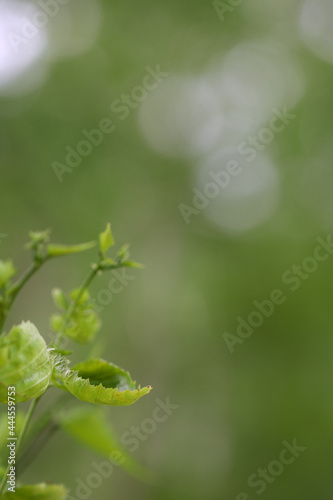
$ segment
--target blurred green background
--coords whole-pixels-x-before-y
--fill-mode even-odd
[[[332,255],[293,292],[282,280],[282,274],[312,256],[319,236],[326,239],[333,229],[332,160],[333,5],[330,0],[256,0],[239,2],[151,1],[114,3],[103,0],[72,0],[48,16],[44,27],[26,28],[42,5],[1,0],[0,94],[1,222],[1,258],[13,257],[17,269],[24,270],[30,258],[23,248],[28,230],[51,228],[54,242],[71,243],[92,240],[110,220],[118,244],[129,241],[133,259],[145,263],[146,269],[129,271],[135,277],[101,312],[103,324],[95,353],[127,369],[141,385],[152,384],[154,391],[130,408],[107,408],[108,417],[119,434],[151,417],[157,397],[180,406],[132,455],[156,474],[153,484],[142,483],[117,469],[90,497],[94,500],[114,498],[159,499],[235,499],[243,491],[253,500],[259,495],[246,483],[249,476],[278,457],[284,440],[306,446],[306,451],[266,488],[265,499],[297,498],[312,500],[319,492],[322,500],[332,498],[333,400],[330,389],[332,377]],[[50,315],[55,312],[49,291],[54,285],[69,290],[82,282],[94,252],[49,263],[28,285],[17,301],[8,323],[31,319],[48,340]],[[66,483],[75,498],[76,478],[86,478],[96,457],[62,434],[55,435],[21,479],[28,483],[43,481]],[[235,335],[239,316],[245,319],[276,287],[284,291],[287,300],[231,354],[224,339],[225,331]],[[212,173],[222,171],[231,158],[239,162],[243,171],[185,223],[178,205],[193,206],[194,188],[203,194]],[[116,127],[74,168],[56,177],[54,162],[64,163],[69,147],[76,150],[86,130],[96,129],[108,117]],[[252,163],[238,151],[239,145],[267,127],[275,112],[286,107],[295,118],[256,152]],[[149,72],[148,67],[169,74],[151,91],[137,90]],[[114,101],[134,92],[124,120]],[[92,285],[93,296],[106,287],[109,277],[103,276]],[[75,349],[74,361],[84,359],[90,348]]]

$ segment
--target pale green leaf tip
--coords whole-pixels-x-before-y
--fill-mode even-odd
[[[108,223],[104,232],[100,233],[99,238],[100,245],[100,249],[103,255],[111,246],[113,246],[115,242],[114,239],[111,229],[111,225],[112,224]]]
[[[54,301],[55,304],[61,309],[66,310],[68,306],[68,302],[62,290],[58,288],[54,288],[51,293],[52,293],[52,297]]]

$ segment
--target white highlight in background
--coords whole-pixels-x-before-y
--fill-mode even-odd
[[[15,39],[14,35],[22,36],[22,27],[26,26],[27,21],[32,17],[35,11],[33,3],[16,1],[0,0],[0,9],[1,13],[0,22],[0,94],[7,95],[17,95],[24,94],[37,88],[45,79],[47,73],[45,63],[42,59],[48,47],[48,42],[45,30],[39,29],[34,35],[19,46],[15,45]]]
[[[306,0],[303,5],[300,17],[300,30],[301,36],[304,42],[313,53],[318,57],[329,63],[333,64],[333,4],[332,0]]]
[[[243,233],[261,225],[272,217],[276,211],[280,200],[280,180],[276,169],[272,162],[265,156],[258,153],[255,162],[249,163],[232,149],[228,151],[224,150],[214,155],[203,163],[198,165],[195,184],[200,192],[207,192],[207,185],[212,182],[211,172],[217,173],[224,169],[230,160],[237,161],[241,170],[239,175],[232,177],[227,186],[220,190],[219,195],[211,199],[202,213],[209,220],[217,226],[224,232],[231,233]]]
[[[290,109],[294,107],[304,94],[304,75],[298,63],[282,45],[267,39],[257,41],[243,42],[239,44],[222,58],[213,61],[200,76],[173,76],[164,83],[142,103],[139,112],[139,123],[142,133],[152,149],[159,153],[178,159],[194,159],[224,148],[237,145],[249,135],[262,127],[271,116],[272,109],[285,105]]]

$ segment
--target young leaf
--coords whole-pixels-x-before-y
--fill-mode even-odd
[[[61,309],[66,310],[68,307],[68,302],[63,291],[61,289],[57,288],[52,290],[52,296],[55,304]]]
[[[71,371],[68,367],[68,361],[63,358],[56,356],[53,370],[52,383],[58,387],[69,392],[79,400],[97,404],[102,404],[114,406],[127,406],[132,404],[142,397],[150,392],[152,386],[147,386],[141,389],[140,386],[136,389],[135,382],[131,380],[129,373],[125,371],[113,364],[101,359],[94,359],[78,364]]]
[[[148,479],[149,473],[133,459],[118,441],[112,428],[99,407],[77,407],[64,411],[58,418],[61,428],[70,435],[81,443],[102,456],[110,460],[113,458],[129,473],[140,479]]]
[[[5,261],[0,260],[0,287],[2,287],[8,284],[10,279],[15,275],[16,271],[13,264],[11,260]]]
[[[101,253],[104,254],[110,247],[114,245],[114,239],[111,230],[111,225],[112,224],[108,223],[104,232],[100,233],[99,237],[100,247]]]
[[[26,244],[26,248],[31,249],[36,248],[39,246],[47,244],[50,240],[50,229],[43,231],[36,232],[38,231],[33,231],[29,232],[29,236],[30,240],[29,243]]]
[[[13,327],[9,334],[0,338],[0,401],[6,404],[8,388],[14,386],[16,394],[16,402],[23,402],[38,397],[45,392],[49,384],[51,373],[51,364],[48,350],[45,342],[34,325],[30,322],[23,322],[18,326]]]
[[[48,485],[44,483],[34,485],[28,485],[16,488],[14,492],[9,491],[3,494],[2,497],[3,500],[66,500],[68,493],[64,486],[60,485]]]
[[[85,289],[82,294],[81,291],[82,290],[78,288],[76,289],[75,289],[70,292],[70,299],[73,301],[75,301],[79,295],[81,293],[81,294],[78,304],[80,305],[87,304],[90,298],[90,294],[88,290],[86,289]]]
[[[68,300],[60,290],[57,289],[53,291],[53,297],[57,305],[64,310],[63,314],[56,314],[51,317],[51,328],[57,332],[61,332],[72,339],[82,344],[88,343],[92,341],[100,327],[100,319],[94,310],[90,300],[90,295],[87,289],[82,294],[79,288],[74,290],[70,293],[70,300]],[[78,296],[81,293],[79,300],[69,318],[67,318],[67,310],[69,307],[70,302],[76,301]]]
[[[126,244],[118,251],[117,256],[117,260],[121,263],[123,267],[141,268],[145,267],[142,264],[129,260],[129,255],[130,257],[129,250],[129,246],[130,245]]]
[[[91,249],[95,246],[96,246],[96,242],[92,240],[92,242],[85,243],[71,246],[64,245],[52,244],[47,246],[47,256],[50,257],[57,257],[69,255]]]
[[[79,343],[84,344],[91,342],[94,338],[100,327],[100,320],[97,315],[92,309],[82,310],[76,309],[73,313],[69,322],[64,331],[65,335]],[[58,315],[53,315],[51,318],[51,326],[55,332],[62,332],[65,322],[64,316]]]
[[[129,255],[129,246],[130,245],[126,244],[122,246],[118,252],[117,255],[118,260],[123,261],[127,259],[128,259]]]

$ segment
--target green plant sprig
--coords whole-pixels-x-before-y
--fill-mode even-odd
[[[15,273],[15,268],[10,261],[4,262],[2,267],[4,270],[3,280],[0,280],[4,292],[1,296],[0,305],[0,335],[2,335],[4,324],[11,308],[17,296],[24,286],[41,267],[50,259],[75,253],[87,250],[95,246],[96,242],[91,242],[73,246],[57,245],[53,245],[49,244],[50,240],[50,230],[42,232],[29,232],[30,241],[26,245],[26,249],[31,249],[33,256],[33,262],[29,267],[17,281],[11,285],[10,280]]]
[[[21,449],[25,436],[29,434],[29,426],[38,401],[49,387],[53,386],[66,392],[68,396],[97,405],[115,406],[132,404],[151,390],[150,386],[137,388],[129,373],[117,366],[102,359],[88,359],[71,368],[65,352],[60,349],[61,340],[65,337],[70,340],[82,343],[92,342],[100,326],[100,322],[90,300],[88,289],[94,278],[104,272],[126,267],[143,267],[129,260],[128,245],[122,246],[113,260],[105,254],[115,244],[109,223],[104,231],[99,236],[99,253],[97,262],[92,265],[89,273],[79,289],[73,290],[68,297],[59,289],[54,290],[53,295],[56,304],[61,310],[61,314],[54,315],[50,320],[56,335],[56,340],[49,348],[35,326],[28,321],[12,328],[7,335],[3,331],[3,326],[17,296],[29,280],[49,259],[73,254],[93,248],[97,242],[92,242],[71,246],[50,244],[50,231],[29,233],[30,240],[27,247],[32,250],[33,262],[23,275],[13,283],[10,283],[16,271],[11,261],[0,261],[0,402],[8,405],[8,388],[15,387],[16,403],[32,400],[17,440],[17,452]],[[23,497],[36,498],[51,496],[57,500],[65,500],[66,490],[62,485],[48,485],[42,483],[36,485],[19,487],[16,491]],[[101,413],[93,414],[90,409],[86,416],[84,412],[73,416],[74,420],[79,422],[81,427],[80,439],[83,444],[92,444],[93,438],[87,439],[92,425],[96,425],[95,434],[101,436],[100,428],[106,428],[105,420],[101,420]],[[26,450],[32,445],[51,420],[50,413],[41,417],[30,433],[30,440]],[[0,496],[6,500],[9,493],[3,493],[7,481],[8,465],[1,481]],[[112,435],[108,434],[107,447],[120,451],[121,447]],[[124,467],[140,477],[137,467],[128,456]],[[66,416],[64,430],[72,429],[71,420]],[[96,450],[105,449],[105,444],[95,443]]]

